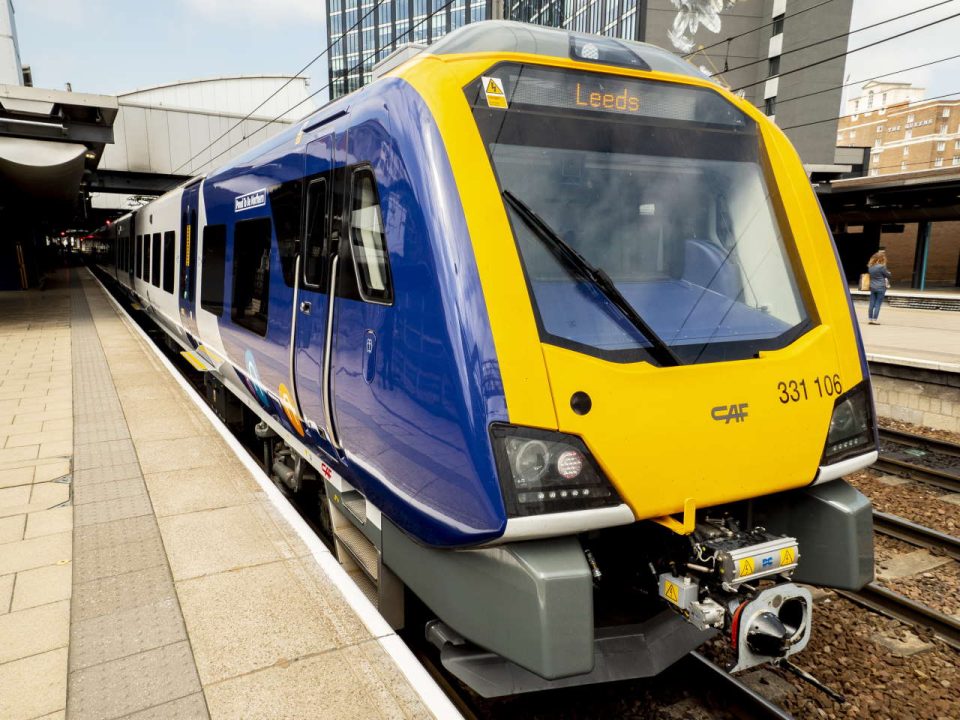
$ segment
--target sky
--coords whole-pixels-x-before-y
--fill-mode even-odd
[[[847,83],[856,83],[845,90],[844,99],[859,96],[861,82],[885,73],[896,73],[879,79],[883,81],[909,82],[927,89],[926,98],[951,93],[960,97],[960,57],[909,72],[896,72],[902,69],[960,54],[960,16],[910,34],[904,34],[907,30],[960,13],[960,0],[953,0],[903,19],[881,25],[876,28],[852,33],[849,38],[846,68]],[[915,10],[935,5],[943,0],[854,0],[851,26],[853,30]],[[855,49],[888,37],[895,38],[859,52]]]
[[[323,0],[13,0],[21,61],[32,68],[34,86],[61,89],[69,82],[75,92],[115,94],[139,88],[181,80],[241,74],[294,74],[326,46]],[[304,73],[311,78],[311,92],[326,84],[326,56]]]
[[[61,88],[69,81],[75,91],[113,94],[162,83],[220,75],[294,73],[325,47],[324,0],[14,0],[21,59],[32,67],[35,86]],[[960,12],[960,0],[951,0],[932,9],[862,32],[854,32],[849,36],[846,81],[854,85],[846,89],[843,100],[859,94],[859,84],[875,76],[960,53],[960,16],[859,52],[859,47]],[[960,58],[913,71],[892,75],[884,79],[910,82],[927,88],[927,97],[960,91]],[[937,3],[943,0],[854,0],[851,30]],[[326,84],[326,57],[308,69],[312,92]]]

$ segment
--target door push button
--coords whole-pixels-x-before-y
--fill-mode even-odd
[[[299,306],[302,313],[309,315],[312,309],[312,303],[309,301],[302,301]]]
[[[368,329],[365,333],[363,342],[362,361],[362,369],[364,381],[368,384],[372,383],[376,368],[376,351],[377,337],[374,331]]]

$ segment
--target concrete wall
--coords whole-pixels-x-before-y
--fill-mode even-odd
[[[835,60],[780,78],[777,95],[776,122],[786,133],[798,151],[805,164],[832,164],[834,160],[838,116],[841,108],[841,89],[818,92],[844,83],[845,58]],[[809,49],[795,52],[788,51],[840,34],[849,28],[853,0],[836,0],[796,17],[786,17],[784,25],[784,45],[780,68],[781,74],[802,67],[824,58],[845,53],[847,42],[846,37],[817,45]],[[818,4],[821,0],[790,0],[785,7],[788,16],[800,10]],[[805,123],[833,118],[831,122],[820,122],[802,127],[794,127]],[[794,101],[789,99],[813,92],[817,94]]]
[[[721,79],[734,88],[764,79],[767,73],[766,61],[771,30],[767,27],[730,42],[728,55],[727,43],[721,42],[714,47],[693,55],[687,59],[697,66],[702,66],[712,74],[723,70],[725,66],[733,68],[760,60],[755,64],[737,71],[723,73]],[[748,32],[770,21],[769,0],[743,0],[732,7],[721,12],[721,30],[717,35],[701,26],[693,38],[697,47],[713,45],[726,37]],[[647,5],[645,41],[677,53],[667,34],[673,23],[678,11],[672,0],[648,0]],[[746,90],[743,96],[755,104],[763,106],[763,83]]]
[[[873,375],[872,379],[877,413],[880,417],[952,432],[960,432],[960,389],[951,387],[921,383],[895,378]]]

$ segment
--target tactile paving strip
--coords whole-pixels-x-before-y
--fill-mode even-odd
[[[133,713],[158,711],[156,717],[177,716],[186,711],[192,719],[209,717],[159,530],[136,453],[83,287],[75,271],[72,276],[72,320],[71,327],[74,405],[74,537],[67,715],[71,720],[119,718]],[[107,322],[120,322],[108,308]]]

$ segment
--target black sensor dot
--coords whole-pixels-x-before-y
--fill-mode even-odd
[[[592,401],[590,397],[586,392],[578,391],[572,395],[570,402],[571,407],[574,412],[579,415],[585,415],[592,409]]]

